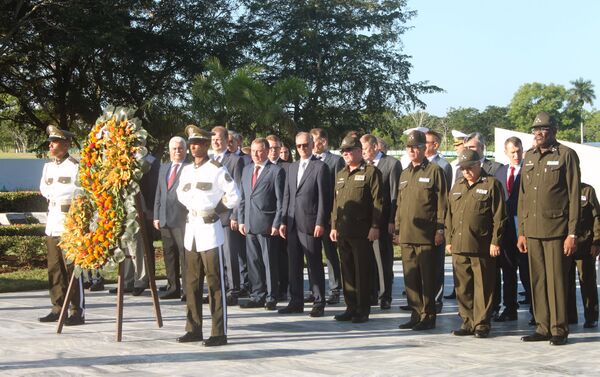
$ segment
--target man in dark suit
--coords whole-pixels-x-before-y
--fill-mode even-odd
[[[507,214],[507,220],[501,244],[501,254],[497,259],[496,287],[494,292],[493,309],[499,313],[500,304],[503,300],[505,308],[502,313],[494,316],[494,321],[500,322],[517,320],[517,311],[518,307],[517,296],[517,268],[528,299],[530,299],[531,292],[527,259],[526,254],[521,254],[517,247],[517,234],[516,223],[519,191],[518,189],[521,177],[521,165],[523,157],[523,148],[521,140],[516,137],[509,137],[504,144],[504,151],[509,160],[509,164],[504,165],[497,170],[495,176],[501,183],[505,191]]]
[[[483,156],[481,160],[481,166],[484,171],[491,176],[495,176],[496,171],[503,165],[495,161],[492,161],[486,158],[484,154],[485,144],[485,140],[482,134],[478,132],[474,132],[466,137],[465,136],[464,147],[472,150],[477,151],[480,156]]]
[[[278,258],[277,251],[273,249],[272,239],[279,235],[279,228],[281,224],[283,197],[283,190],[285,182],[285,175],[283,169],[267,160],[269,145],[267,139],[259,138],[253,141],[251,145],[251,154],[253,163],[245,167],[242,174],[241,199],[239,210],[239,231],[246,236],[246,243],[249,278],[252,289],[250,300],[246,303],[239,306],[243,308],[252,308],[264,306],[268,310],[275,310],[277,302],[278,274]]]
[[[402,168],[400,161],[379,151],[376,137],[368,134],[361,137],[362,153],[363,158],[367,163],[376,167],[381,172],[382,178],[381,192],[383,199],[383,206],[379,228],[379,238],[373,242],[374,255],[373,272],[375,297],[379,299],[381,309],[391,309],[393,277],[393,245],[392,241],[395,230],[396,201],[398,190],[398,183]]]
[[[167,281],[164,294],[159,297],[163,299],[179,299],[182,292],[180,278],[185,279],[185,275],[181,273],[185,268],[183,241],[187,210],[178,200],[176,190],[179,183],[179,178],[182,168],[187,165],[185,161],[186,151],[186,143],[183,138],[176,136],[169,141],[169,150],[170,162],[161,165],[159,175],[154,204],[154,218],[153,222],[154,228],[160,231],[162,241]]]
[[[334,185],[337,173],[345,167],[345,163],[341,156],[331,153],[328,149],[328,137],[326,132],[321,128],[315,128],[310,131],[314,144],[312,151],[316,158],[322,161],[327,165],[329,172],[329,179],[330,185],[329,194],[330,202],[333,202],[334,192]],[[323,247],[327,261],[330,295],[327,299],[327,304],[335,304],[339,303],[342,288],[340,264],[337,248],[337,244],[331,240],[328,236],[324,236],[322,240]],[[329,218],[326,225],[325,235],[328,235],[331,229],[331,222]]]
[[[284,193],[283,210],[283,218],[280,233],[282,237],[287,239],[290,291],[291,299],[287,307],[279,310],[279,314],[301,313],[304,307],[303,286],[303,256],[307,258],[309,278],[314,299],[313,308],[310,317],[320,317],[324,315],[325,299],[325,282],[321,248],[321,238],[324,234],[331,210],[331,203],[329,199],[329,172],[327,166],[312,155],[313,142],[309,133],[301,132],[295,137],[296,145],[300,160],[292,163],[289,167]]]
[[[226,299],[228,305],[237,305],[240,288],[240,276],[239,257],[238,252],[245,241],[243,237],[237,230],[237,224],[231,224],[238,217],[234,213],[238,208],[221,212],[219,215],[224,231],[224,243],[223,247],[225,270],[225,279],[227,287]],[[228,139],[228,130],[222,126],[217,126],[212,129],[211,146],[214,153],[212,159],[224,166],[238,187],[240,186],[243,167],[244,163],[242,158],[232,153],[227,149]]]

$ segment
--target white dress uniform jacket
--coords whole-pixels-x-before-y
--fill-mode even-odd
[[[77,178],[78,168],[78,161],[72,157],[68,157],[60,162],[54,161],[48,162],[44,166],[40,184],[40,189],[41,193],[48,201],[48,211],[47,224],[45,230],[46,235],[51,236],[61,236],[64,230],[64,221],[76,188],[75,183]]]

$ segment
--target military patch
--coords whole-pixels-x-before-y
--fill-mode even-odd
[[[191,187],[191,185],[192,184],[189,183],[185,184],[182,190],[185,192],[189,191]]]
[[[587,199],[588,198],[584,195],[581,196],[581,201],[586,201]]]
[[[557,166],[559,165],[559,161],[557,160],[549,160],[548,162],[547,160],[547,165],[550,166]]]
[[[365,175],[356,175],[354,180],[357,181],[364,181],[365,179]]]
[[[225,175],[225,180],[228,182],[232,182],[233,180],[231,176],[230,177],[229,173],[226,172]]]

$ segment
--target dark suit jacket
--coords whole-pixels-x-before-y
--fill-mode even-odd
[[[285,182],[285,174],[282,168],[267,161],[256,182],[254,189],[252,189],[252,177],[255,164],[253,163],[245,167],[242,174],[241,195],[241,200],[239,210],[239,222],[245,225],[247,233],[254,234],[271,234],[271,228],[278,228],[281,224],[282,218],[283,190]]]
[[[286,181],[284,193],[283,208],[283,224],[288,226],[288,230],[295,225],[299,232],[312,235],[314,232],[315,225],[327,226],[329,222],[329,218],[331,210],[331,201],[329,197],[330,186],[329,179],[329,171],[325,163],[312,156],[298,185],[297,178],[300,165],[300,160],[290,164]]]
[[[393,157],[384,154],[378,162],[377,167],[381,172],[382,176],[382,183],[381,188],[383,199],[383,206],[380,227],[381,231],[387,231],[388,223],[395,223],[396,206],[396,202],[398,191],[398,186],[400,175],[402,172],[402,167],[400,161]]]
[[[239,189],[241,182],[242,172],[245,164],[244,163],[243,158],[239,156],[228,151],[226,151],[223,156],[220,162],[222,166],[226,168],[228,172],[233,179]],[[234,208],[223,212],[219,214],[223,226],[229,226],[231,219],[237,219],[237,214],[238,208]]]
[[[159,173],[161,164],[160,165],[160,160],[149,154],[144,157],[151,167],[150,170],[144,173],[140,181],[140,188],[144,209],[146,219],[151,220],[153,219],[153,211],[158,180]]]
[[[489,159],[485,158],[482,165],[482,169],[491,176],[495,176],[496,171],[503,165],[495,161],[487,160]]]
[[[442,157],[438,154],[436,154],[431,160],[431,161],[439,166],[443,169],[446,180],[448,190],[451,190],[450,189],[452,185],[452,167],[448,161],[447,161]]]
[[[503,187],[506,201],[507,221],[505,227],[504,235],[502,239],[503,248],[516,248],[517,236],[517,231],[514,218],[517,216],[518,203],[520,179],[521,179],[521,170],[519,170],[519,174],[515,176],[515,179],[510,197],[508,194],[507,187],[507,180],[509,164],[500,166],[496,171],[495,176]]]
[[[179,178],[183,167],[189,163],[184,162],[180,164],[173,186],[169,189],[167,187],[169,172],[173,163],[169,162],[161,165],[159,172],[154,205],[154,220],[159,220],[160,228],[182,228],[185,226],[187,211],[186,207],[181,204],[178,200],[176,190],[179,183]]]
[[[336,176],[338,172],[342,170],[345,166],[345,162],[341,156],[334,154],[330,152],[327,152],[325,157],[323,161],[327,166],[329,170],[330,178],[329,176],[330,188],[329,193],[331,202],[333,202],[334,192],[334,185],[336,180]]]

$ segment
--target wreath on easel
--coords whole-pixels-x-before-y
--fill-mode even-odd
[[[80,187],[74,197],[65,221],[65,231],[62,235],[60,245],[64,252],[67,263],[74,263],[76,277],[81,274],[82,269],[99,269],[105,267],[114,268],[125,259],[127,242],[133,239],[139,228],[136,218],[135,196],[140,190],[139,183],[144,171],[150,168],[144,158],[147,153],[145,146],[147,133],[141,126],[141,121],[133,116],[134,110],[126,108],[109,106],[97,120],[82,148],[77,183]]]

